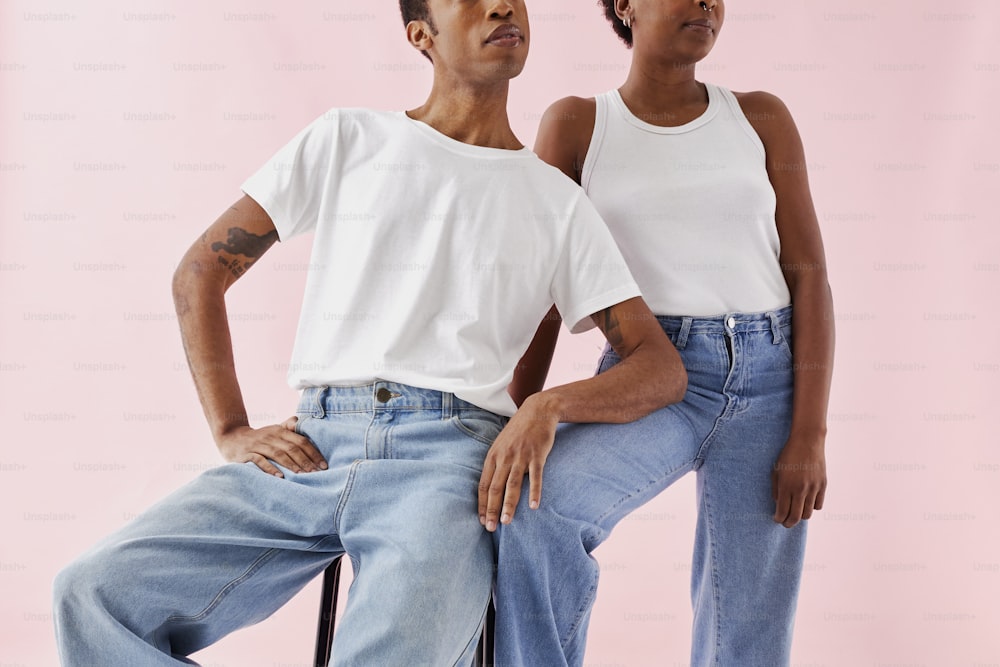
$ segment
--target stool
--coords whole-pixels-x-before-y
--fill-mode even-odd
[[[339,584],[342,556],[338,556],[324,571],[321,598],[315,658],[315,667],[328,667],[331,655],[333,637],[337,606]],[[491,599],[487,611],[485,624],[473,662],[473,667],[493,667],[495,609]]]

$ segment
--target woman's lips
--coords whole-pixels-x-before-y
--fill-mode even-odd
[[[714,26],[710,21],[703,19],[697,19],[699,20],[690,21],[684,24],[685,28],[697,31],[699,32],[714,33]]]

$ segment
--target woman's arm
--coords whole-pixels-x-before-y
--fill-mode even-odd
[[[527,397],[542,390],[550,367],[562,320],[557,308],[553,306],[540,324],[528,348],[516,366],[512,380],[508,388],[508,393],[519,408]]]
[[[744,112],[765,146],[767,171],[777,198],[776,219],[781,246],[780,263],[793,302],[793,335],[794,381],[793,415],[790,436],[772,471],[773,493],[776,503],[775,520],[788,528],[822,508],[827,484],[824,453],[835,338],[832,294],[828,283],[825,255],[820,231],[809,188],[804,150],[797,128],[786,106],[776,97],[767,93],[755,92],[736,95]]]
[[[541,119],[534,150],[542,160],[555,167],[579,184],[582,166],[593,129],[597,103],[592,99],[569,97],[557,101],[548,108]],[[562,319],[554,306],[540,324],[532,342],[518,364],[508,391],[515,403],[519,407],[527,397],[542,390],[550,366]]]

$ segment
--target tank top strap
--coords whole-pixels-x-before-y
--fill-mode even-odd
[[[595,96],[596,107],[594,127],[581,173],[581,186],[587,191],[593,171],[594,166],[598,160],[606,133],[611,109],[613,91],[607,91]]]

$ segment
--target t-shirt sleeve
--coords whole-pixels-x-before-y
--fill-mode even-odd
[[[326,187],[338,146],[339,111],[331,110],[308,125],[241,185],[242,191],[256,201],[269,214],[281,241],[315,230],[323,197],[327,194]]]
[[[608,228],[590,201],[581,191],[566,232],[566,236],[551,284],[551,296],[571,333],[580,333],[596,326],[590,316],[608,307],[641,295],[639,290]]]

